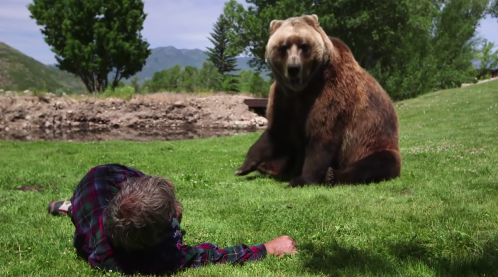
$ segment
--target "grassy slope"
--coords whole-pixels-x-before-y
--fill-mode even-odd
[[[79,92],[86,91],[83,82],[77,77],[57,69],[43,64],[13,48],[5,44],[0,42],[0,88],[22,90],[30,89],[33,90],[40,90],[44,91],[48,90],[53,92],[58,88],[66,89],[72,92]]]
[[[398,103],[402,152],[404,160],[401,178],[369,186],[346,186],[333,188],[311,187],[300,189],[284,189],[285,184],[265,178],[237,178],[232,174],[242,161],[248,148],[257,139],[258,134],[191,141],[140,143],[130,142],[76,143],[26,142],[1,142],[0,175],[0,275],[100,276],[84,262],[76,259],[71,243],[73,228],[69,219],[52,217],[46,214],[47,203],[54,199],[69,199],[74,186],[89,168],[98,164],[117,162],[136,167],[148,173],[169,177],[177,186],[178,195],[185,207],[183,228],[187,230],[184,243],[194,244],[206,241],[215,242],[221,247],[238,243],[264,242],[286,233],[298,242],[299,254],[281,259],[271,257],[261,262],[247,264],[243,267],[215,266],[178,273],[178,276],[405,276],[489,276],[498,272],[498,187],[496,183],[498,176],[498,81],[465,88],[442,91]],[[11,190],[22,185],[38,185],[44,188],[43,192],[25,192]]]

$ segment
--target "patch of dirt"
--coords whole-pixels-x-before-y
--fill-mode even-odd
[[[467,149],[465,152],[472,155],[477,155],[485,153],[485,149],[483,148],[470,148],[472,149]]]
[[[398,192],[400,195],[410,195],[414,193],[409,189],[404,189]]]
[[[40,186],[37,186],[34,185],[30,186],[23,186],[16,188],[14,188],[14,190],[23,191],[27,191],[42,192],[43,190],[44,189]]]

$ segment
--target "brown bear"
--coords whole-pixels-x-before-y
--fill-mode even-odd
[[[338,39],[328,36],[321,27],[315,14],[289,18],[285,20],[273,20],[270,24],[270,35],[265,52],[265,58],[275,78],[270,91],[267,108],[268,126],[257,141],[250,147],[244,162],[234,174],[245,175],[256,170],[278,176],[290,176],[289,187],[302,186],[312,184],[366,184],[399,177],[401,168],[401,157],[398,144],[398,117],[393,104],[387,93],[373,77],[358,64],[348,46]]]

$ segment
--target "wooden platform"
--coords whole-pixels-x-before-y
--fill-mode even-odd
[[[245,103],[248,107],[250,111],[251,110],[264,117],[266,116],[266,109],[268,101],[268,99],[266,98],[250,98],[244,100],[244,105]]]

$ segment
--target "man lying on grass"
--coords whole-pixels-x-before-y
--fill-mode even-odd
[[[55,215],[65,214],[70,216],[75,228],[73,243],[78,255],[88,261],[93,268],[110,270],[128,274],[139,273],[152,274],[172,272],[187,267],[197,267],[212,263],[240,263],[259,260],[267,255],[274,255],[280,257],[287,253],[296,253],[296,243],[288,236],[279,237],[268,242],[252,245],[240,244],[220,249],[213,243],[203,243],[197,246],[183,245],[180,225],[182,214],[182,205],[175,197],[174,186],[169,180],[147,175],[133,168],[118,164],[107,164],[92,168],[77,185],[70,201],[51,201],[48,208],[50,214]]]

